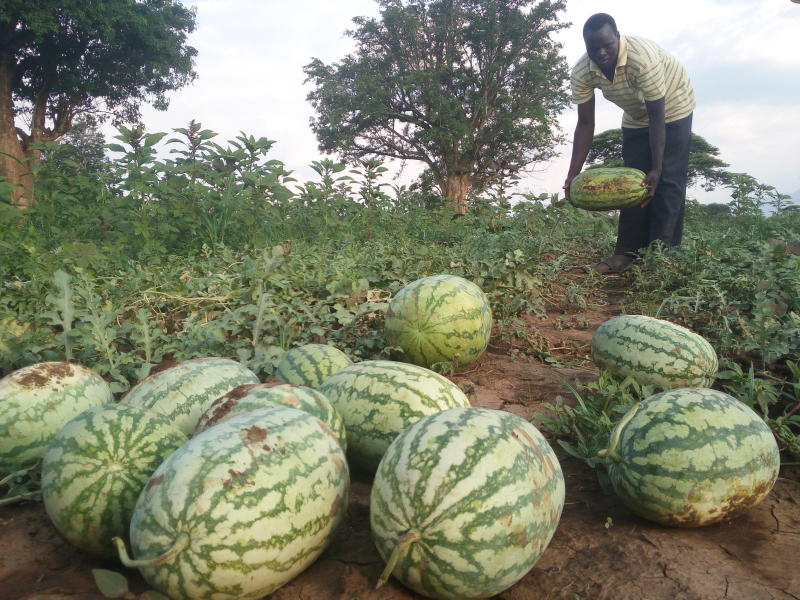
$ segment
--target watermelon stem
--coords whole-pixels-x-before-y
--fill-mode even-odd
[[[420,534],[412,530],[403,535],[400,539],[390,555],[385,568],[381,574],[376,585],[376,590],[384,585],[392,574],[400,559],[404,557],[412,543],[418,542],[421,538]]]
[[[621,420],[614,429],[608,447],[598,452],[597,456],[601,458],[608,458],[615,462],[620,462],[620,457],[617,450],[622,431],[627,424],[631,421],[641,405],[641,403],[636,403]]]
[[[0,499],[0,506],[4,506],[12,504],[23,500],[35,498],[41,494],[38,490],[24,493],[14,496]]]
[[[156,557],[149,559],[133,559],[128,555],[125,543],[120,537],[114,537],[113,541],[117,548],[120,560],[123,565],[127,567],[135,568],[146,567],[144,568],[156,567],[167,561],[186,548],[189,544],[190,539],[187,533],[181,532],[177,537],[172,546],[164,553]]]

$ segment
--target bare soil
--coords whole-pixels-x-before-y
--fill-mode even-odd
[[[552,541],[534,568],[519,582],[495,598],[507,600],[800,600],[800,468],[785,467],[778,483],[765,501],[737,519],[697,529],[664,528],[634,516],[619,502],[601,490],[595,473],[574,459],[559,453],[566,480],[566,503],[560,525]],[[611,276],[601,296],[605,301],[589,307],[563,305],[548,307],[548,319],[527,318],[520,332],[496,332],[489,350],[475,367],[451,377],[468,391],[474,405],[509,411],[535,421],[545,402],[552,402],[556,396],[570,397],[562,380],[595,378],[589,362],[574,359],[587,356],[592,333],[601,322],[619,312],[621,277]],[[0,508],[0,600],[102,600],[90,570],[101,567],[126,573],[135,594],[148,589],[137,573],[115,564],[98,562],[73,550],[52,527],[40,502]],[[369,530],[369,476],[354,472],[351,503],[345,524],[330,548],[307,571],[270,596],[270,600],[409,600],[421,598],[393,580],[378,591],[373,588],[384,565],[371,542]],[[571,357],[568,368],[525,357],[545,348],[553,357]]]

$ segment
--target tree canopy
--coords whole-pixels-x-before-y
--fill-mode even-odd
[[[719,158],[720,150],[708,142],[699,135],[692,133],[690,143],[688,185],[698,184],[706,191],[710,191],[719,186],[727,186],[731,184],[732,173],[726,170],[729,165]],[[604,131],[594,137],[587,159],[587,164],[592,167],[623,166],[622,151],[622,130],[618,128]]]
[[[466,198],[471,188],[482,188],[554,155],[554,145],[561,139],[555,117],[566,104],[567,66],[551,34],[566,26],[558,22],[558,13],[565,9],[564,1],[484,0],[377,0],[381,7],[380,18],[355,17],[355,29],[346,33],[356,41],[356,51],[330,66],[315,58],[304,69],[315,89],[307,96],[317,114],[310,120],[322,152],[339,152],[345,161],[355,161],[364,157],[384,157],[424,162],[443,196],[450,198],[460,212],[466,211]]]
[[[136,120],[142,103],[149,102],[162,109],[167,105],[166,93],[189,83],[195,76],[193,65],[196,50],[187,44],[187,36],[195,28],[195,11],[176,0],[0,0],[0,153],[0,172],[12,183],[30,187],[30,168],[39,158],[36,144],[57,139],[69,131],[77,114],[96,112],[112,116],[119,122]]]

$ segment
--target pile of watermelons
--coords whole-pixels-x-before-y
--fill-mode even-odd
[[[402,349],[406,362],[379,360],[356,362],[333,346],[310,344],[288,350],[275,371],[280,380],[262,383],[247,367],[225,357],[196,358],[149,375],[116,402],[103,379],[84,366],[62,362],[38,363],[13,372],[0,381],[0,472],[11,474],[41,461],[42,494],[46,510],[60,534],[78,549],[102,557],[118,557],[124,565],[137,568],[153,587],[172,598],[260,598],[279,588],[313,563],[328,545],[346,513],[351,465],[374,473],[369,513],[374,543],[387,565],[378,584],[393,576],[418,593],[433,598],[463,599],[492,597],[515,583],[534,565],[556,531],[564,503],[564,482],[559,462],[544,437],[527,421],[508,412],[472,407],[460,388],[428,367],[443,363],[464,367],[480,357],[488,343],[493,320],[485,294],[472,282],[450,275],[436,275],[408,284],[391,302],[386,319],[386,341]],[[605,322],[595,333],[591,351],[597,366],[666,389],[635,406],[618,424],[605,451],[612,488],[633,512],[664,525],[698,526],[726,518],[762,500],[775,482],[779,465],[778,448],[768,427],[755,413],[734,398],[710,389],[718,365],[713,348],[700,336],[678,325],[644,316],[621,316]]]

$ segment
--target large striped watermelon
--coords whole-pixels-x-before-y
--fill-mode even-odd
[[[403,287],[390,302],[385,321],[385,333],[388,344],[401,347],[408,361],[424,367],[430,367],[438,363],[452,364],[458,367],[464,367],[475,361],[485,351],[490,338],[492,323],[491,309],[487,297],[477,285],[461,277],[445,274],[439,274],[417,280]]]
[[[342,351],[332,346],[323,344],[307,344],[292,349],[284,353],[276,369],[275,377],[287,383],[301,385],[317,389],[330,375],[353,363],[351,359]]]
[[[722,392],[704,388],[686,388],[665,391],[650,397],[633,407],[612,431],[609,447],[600,454],[609,458],[609,476],[615,492],[635,514],[664,525],[688,527],[705,525],[729,518],[757,504],[768,494],[776,480],[780,465],[779,451],[771,430],[757,414],[744,404]]]
[[[601,324],[594,334],[591,345],[592,357],[596,365],[623,377],[631,376],[642,384],[656,385],[662,388],[693,387],[705,387],[713,384],[718,366],[718,359],[713,347],[701,336],[682,326],[663,320],[643,315],[621,315],[608,320]]]
[[[439,599],[464,600],[490,597],[501,592],[522,578],[533,566],[550,541],[558,524],[564,503],[564,480],[558,460],[544,437],[527,421],[511,413],[483,408],[456,408],[420,419],[399,435],[386,452],[376,473],[371,493],[370,517],[373,540],[387,565],[379,584],[392,575],[421,595]]]
[[[346,435],[344,423],[340,415],[324,395],[310,387],[291,384],[278,384],[264,383],[262,384],[247,384],[239,386],[217,399],[201,417],[194,433],[200,432],[235,415],[259,408],[283,406],[302,410],[320,419],[336,436],[346,450]]]
[[[107,558],[115,557],[117,553],[111,539],[116,536],[127,538],[130,521],[137,498],[152,474],[165,458],[187,441],[187,437],[164,417],[141,407],[113,404],[88,409],[67,423],[52,439],[43,457],[41,486],[45,509],[58,531],[72,544],[81,550]]]
[[[131,523],[131,544],[135,559],[129,558],[120,539],[115,537],[124,565],[138,568],[149,584],[174,600],[192,600],[204,598],[245,600],[260,598],[278,589],[310,565],[328,545],[346,510],[350,476],[343,451],[329,430],[317,418],[293,408],[262,408],[233,417],[197,435],[164,461],[151,477],[136,504]]]
[[[149,376],[132,387],[122,399],[123,403],[151,409],[169,418],[188,436],[192,435],[200,417],[218,397],[243,384],[259,383],[258,377],[243,365],[233,360],[219,357],[208,357],[187,360]]]
[[[422,367],[394,361],[375,360],[356,363],[337,372],[323,383],[319,390],[328,398],[344,420],[347,436],[348,455],[357,465],[374,472],[389,445],[399,433],[422,417],[450,408],[470,406],[468,399],[458,386],[443,376]]]
[[[598,211],[605,211],[630,207],[640,204],[647,190],[642,184],[646,178],[646,174],[638,169],[627,167],[599,167],[588,169],[578,174],[570,183],[568,199],[571,204],[579,208]]]
[[[88,368],[74,363],[53,361],[34,364],[17,370],[0,379],[0,473],[9,473],[33,466],[45,451],[52,437],[69,421],[84,410],[112,402],[113,396],[109,385],[97,374]]]

